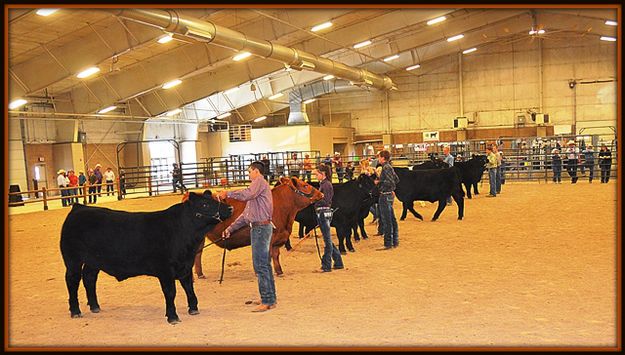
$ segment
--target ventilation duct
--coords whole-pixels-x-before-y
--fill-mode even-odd
[[[165,31],[189,37],[199,41],[206,42],[238,51],[246,51],[261,57],[278,61],[296,70],[313,70],[320,73],[331,74],[336,77],[349,80],[357,85],[365,85],[384,90],[396,89],[395,85],[388,76],[375,74],[363,69],[351,67],[339,62],[317,56],[313,54],[260,39],[249,37],[244,34],[215,24],[211,22],[187,16],[183,17],[174,10],[150,9],[124,9],[113,11],[117,16],[159,28]]]
[[[293,89],[289,94],[289,103],[290,111],[288,119],[288,125],[305,124],[309,122],[305,107],[304,101],[314,98],[318,96],[333,93],[338,93],[363,90],[361,87],[350,84],[350,82],[346,80],[330,80],[328,81],[320,81],[309,84],[302,85]]]

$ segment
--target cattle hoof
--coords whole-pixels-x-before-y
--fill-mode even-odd
[[[345,251],[341,251],[340,254],[343,255],[347,255],[347,252]]]
[[[462,220],[463,218],[462,217],[458,217],[458,220]]]
[[[90,311],[93,313],[99,313],[101,309],[99,308],[101,307],[94,307],[90,308]]]
[[[405,219],[405,217],[401,218],[400,217],[400,221],[404,221]]]
[[[71,314],[71,318],[82,318],[82,314],[81,313],[77,313],[75,314]]]
[[[168,318],[168,323],[174,325],[181,322],[181,320],[177,316],[174,318]]]
[[[350,252],[355,252],[355,249],[351,248],[353,249],[349,249]]]
[[[416,217],[420,220],[423,221],[423,218],[421,217]]]
[[[189,309],[188,313],[190,314],[188,315],[198,315],[200,313],[199,310],[195,309]]]
[[[368,239],[368,236],[363,236],[362,240],[363,239]]]

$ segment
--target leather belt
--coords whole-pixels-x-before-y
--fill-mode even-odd
[[[270,220],[265,220],[267,221],[251,222],[250,225],[252,227],[266,225],[272,224]]]
[[[381,192],[381,194],[392,194],[392,190],[391,192]]]

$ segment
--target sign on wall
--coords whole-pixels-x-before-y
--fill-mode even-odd
[[[427,142],[434,141],[439,141],[439,131],[431,131],[429,132],[423,132],[423,141]]]

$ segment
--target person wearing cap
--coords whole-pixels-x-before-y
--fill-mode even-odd
[[[89,204],[93,203],[94,205],[97,201],[97,175],[96,177],[95,172],[93,169],[89,169],[88,172],[88,182],[89,180],[88,195],[89,193],[88,202]]]
[[[311,179],[313,167],[313,162],[309,154],[305,154],[305,157],[303,161],[303,165],[304,177],[305,177],[307,182],[311,184]]]
[[[601,171],[601,183],[608,183],[610,176],[610,174],[612,159],[611,151],[608,149],[606,144],[602,144],[599,153],[599,164]]]
[[[582,152],[584,156],[584,165],[587,170],[588,170],[589,174],[589,183],[593,183],[592,182],[594,175],[594,164],[595,166],[594,157],[594,152],[592,144],[588,144],[584,150]]]
[[[398,247],[399,242],[398,237],[398,226],[393,207],[396,186],[399,181],[398,177],[390,163],[390,153],[387,149],[379,152],[378,161],[381,165],[381,170],[378,181],[376,180],[380,194],[378,202],[379,206],[380,221],[383,229],[384,237],[384,247],[377,250],[387,250]]]
[[[486,165],[487,171],[488,169],[489,181],[490,191],[487,197],[496,197],[497,173],[497,165],[498,161],[497,157],[494,153],[491,145],[486,145],[486,152],[488,161]]]
[[[265,179],[269,182],[271,182],[271,181],[270,160],[268,159],[267,155],[263,155],[260,161],[264,164],[264,169],[263,174]]]
[[[257,306],[252,312],[263,312],[276,307],[276,296],[275,283],[271,264],[270,247],[273,230],[273,198],[269,184],[263,177],[264,165],[259,161],[255,161],[250,164],[248,171],[251,183],[248,188],[235,191],[222,190],[218,195],[219,200],[230,198],[247,202],[243,211],[235,221],[224,230],[222,237],[226,239],[237,230],[247,225],[251,228],[250,232],[253,267],[257,277],[258,287],[261,299],[254,302]]]
[[[552,165],[551,163],[553,173],[553,177],[552,179],[554,183],[562,184],[561,183],[562,161],[562,159],[559,153],[560,153],[559,149],[555,148],[554,148],[551,153],[552,153]]]
[[[126,189],[125,185],[126,185],[125,171],[122,169],[120,169],[119,172],[120,195],[120,198],[124,198],[124,197],[126,193]]]
[[[576,146],[575,140],[569,140],[567,143],[567,147],[565,152],[567,160],[567,172],[570,176],[572,185],[576,183],[578,179],[577,174],[577,165],[579,157],[579,150]]]
[[[102,183],[103,179],[103,175],[101,171],[101,166],[100,164],[96,164],[94,170],[94,174],[96,177],[96,182],[97,186],[96,187],[98,195],[99,196],[101,196]]]
[[[340,153],[336,152],[335,153],[334,157],[332,161],[335,167],[335,170],[337,174],[338,182],[342,184],[344,177],[344,170],[342,158],[341,159]]]
[[[502,174],[503,155],[502,154],[499,150],[498,146],[495,142],[493,145],[492,143],[493,152],[497,158],[496,182],[496,193],[499,194],[501,193],[502,179],[503,179]]]
[[[287,160],[288,176],[292,177],[300,178],[300,173],[301,163],[299,159],[297,159],[297,153],[291,153],[291,158]]]
[[[66,197],[68,194],[68,190],[64,189],[67,185],[65,174],[65,170],[61,169],[56,173],[58,174],[57,179],[57,183],[59,190],[60,188],[61,196],[62,206],[65,207],[69,205],[68,200],[67,201]]]
[[[334,264],[333,269],[343,269],[344,267],[341,255],[337,247],[333,244],[331,236],[331,228],[330,226],[333,212],[331,208],[333,195],[333,184],[328,180],[329,168],[324,164],[320,164],[315,171],[317,179],[320,183],[319,190],[323,194],[323,198],[314,204],[317,220],[323,236],[324,246],[324,251],[321,262],[321,267],[320,272],[328,273],[332,271],[332,261]]]

